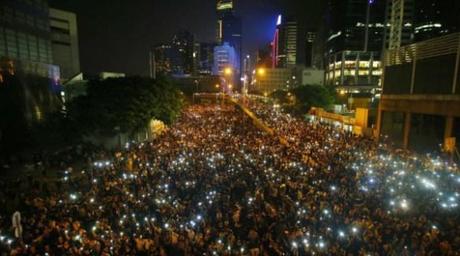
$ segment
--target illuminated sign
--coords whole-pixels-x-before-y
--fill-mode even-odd
[[[277,26],[282,24],[282,15],[280,15],[282,14],[278,15],[276,26],[277,24]]]
[[[217,5],[217,10],[223,10],[232,9],[233,7],[233,1],[226,2],[222,1],[219,1]]]

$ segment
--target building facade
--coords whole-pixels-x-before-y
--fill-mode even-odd
[[[224,43],[228,43],[235,51],[237,60],[239,63],[238,67],[235,71],[238,75],[242,74],[241,66],[242,68],[242,22],[240,17],[236,16],[234,10],[235,4],[233,0],[217,0],[216,10],[218,19],[216,33],[216,40],[219,45],[223,45]]]
[[[50,8],[49,13],[49,17],[51,36],[52,55],[54,63],[60,67],[61,75],[62,80],[66,80],[80,73],[80,68],[79,49],[78,40],[77,19],[75,14],[73,13],[56,9]]]
[[[315,31],[309,31],[306,33],[305,42],[305,65],[308,69],[316,65],[314,63],[315,55],[314,48],[314,44],[316,40],[317,34]]]
[[[262,94],[267,95],[277,90],[283,89],[287,89],[292,88],[291,84],[293,83],[292,78],[293,80],[293,70],[285,68],[263,68],[256,71],[255,76],[251,90]]]
[[[218,75],[223,76],[226,69],[230,70],[231,74],[226,74],[229,75],[235,76],[235,70],[239,70],[239,63],[235,49],[227,43],[222,44],[224,45],[214,47],[214,60],[213,75]]]
[[[0,56],[3,67],[12,72],[22,72],[26,74],[32,74],[49,78],[59,83],[60,77],[59,67],[53,64],[52,48],[48,12],[49,14],[49,8],[46,0],[31,1],[19,0],[4,0],[0,2]]]
[[[216,42],[219,44],[223,43],[224,31],[224,23],[223,19],[225,16],[232,15],[234,6],[233,0],[217,0],[216,8],[217,16],[216,37]]]
[[[415,9],[414,40],[417,42],[440,36],[445,35],[459,31],[460,27],[460,2],[455,0],[415,0]]]
[[[347,90],[347,88],[354,90],[361,88],[364,89],[366,88],[373,89],[381,85],[381,80],[382,70],[380,56],[380,52],[348,51],[342,51],[334,54],[330,54],[327,63],[329,64],[326,68],[326,77],[327,85],[334,86],[341,90]]]
[[[184,76],[191,76],[197,72],[197,60],[199,57],[197,46],[193,34],[185,30],[179,30],[173,37],[170,43],[160,44],[154,47],[150,52],[149,60],[150,64],[150,71],[151,77],[157,77],[157,75]]]
[[[324,70],[314,69],[312,68],[302,69],[300,80],[302,85],[324,85]]]
[[[199,46],[199,52],[198,56],[197,56],[199,60],[198,67],[198,74],[203,75],[211,75],[214,63],[214,48],[218,45],[214,43],[200,43]]]
[[[379,61],[383,47],[385,28],[385,15],[386,1],[354,0],[330,0],[328,7],[327,18],[328,36],[326,41],[325,58],[326,84],[340,87],[353,86],[353,91],[363,89],[367,91],[369,87],[378,88],[380,84],[380,80],[381,70]]]
[[[272,44],[272,56],[273,60],[272,64],[272,68],[292,68],[296,66],[298,62],[298,24],[296,20],[292,18],[286,18],[280,14],[277,19],[277,26],[275,32],[274,38]]]
[[[194,50],[195,44],[194,36],[189,32],[185,30],[181,30],[173,36],[172,43],[172,49],[170,58],[171,64],[171,71],[173,75],[189,75],[193,74],[194,66]]]
[[[384,58],[383,92],[378,111],[377,134],[381,136],[387,136],[393,141],[403,147],[429,152],[437,148],[444,143],[445,138],[453,137],[460,138],[460,33],[455,33],[448,35],[427,40],[387,51]]]
[[[170,74],[172,69],[171,66],[172,46],[169,44],[160,44],[156,46],[155,46],[151,52],[150,55],[150,69],[151,77],[155,77],[158,75],[166,75]]]

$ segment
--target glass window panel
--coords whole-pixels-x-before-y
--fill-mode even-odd
[[[33,61],[38,61],[38,49],[37,40],[36,36],[32,35],[28,35],[28,41],[29,49],[30,59]]]
[[[20,58],[28,59],[29,57],[28,47],[27,38],[26,34],[22,33],[18,33],[18,37],[19,53]]]
[[[17,58],[18,54],[17,43],[15,31],[8,29],[6,29],[7,48],[8,52],[8,56],[13,58]]]

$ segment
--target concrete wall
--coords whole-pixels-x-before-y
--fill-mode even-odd
[[[302,71],[301,84],[304,85],[324,85],[324,70],[314,69],[305,69],[303,70]]]

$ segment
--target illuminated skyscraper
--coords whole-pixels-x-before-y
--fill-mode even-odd
[[[233,0],[217,0],[217,2],[216,9],[218,18],[216,30],[216,39],[218,43],[222,43],[224,34],[223,36],[224,24],[223,26],[224,21],[223,20],[224,16],[232,15],[233,11]]]
[[[233,47],[236,54],[237,62],[239,63],[237,67],[241,67],[242,53],[242,24],[241,19],[234,14],[234,0],[218,0],[216,7],[218,19],[217,26],[217,31],[216,40],[221,46],[225,43],[229,43],[229,46]],[[235,70],[238,74],[241,74],[241,70],[239,69]]]
[[[297,59],[298,49],[297,45],[298,37],[298,26],[297,22],[293,19],[286,19],[280,14],[277,19],[277,25],[274,37],[272,44],[273,50],[272,55],[273,59],[272,68],[286,68],[295,67],[297,63]]]
[[[326,73],[326,84],[337,86],[340,90],[354,92],[371,92],[380,86],[381,82],[380,78],[382,73],[380,60],[383,47],[385,24],[385,14],[386,0],[329,0],[328,9],[326,17],[327,26],[326,55],[326,61],[325,65]]]
[[[235,49],[227,43],[225,43],[221,46],[216,46],[214,49],[214,61],[213,74],[216,75],[224,75],[224,70],[228,68],[233,71],[238,70],[240,69],[239,62],[236,55]],[[234,72],[233,75],[235,75]]]

